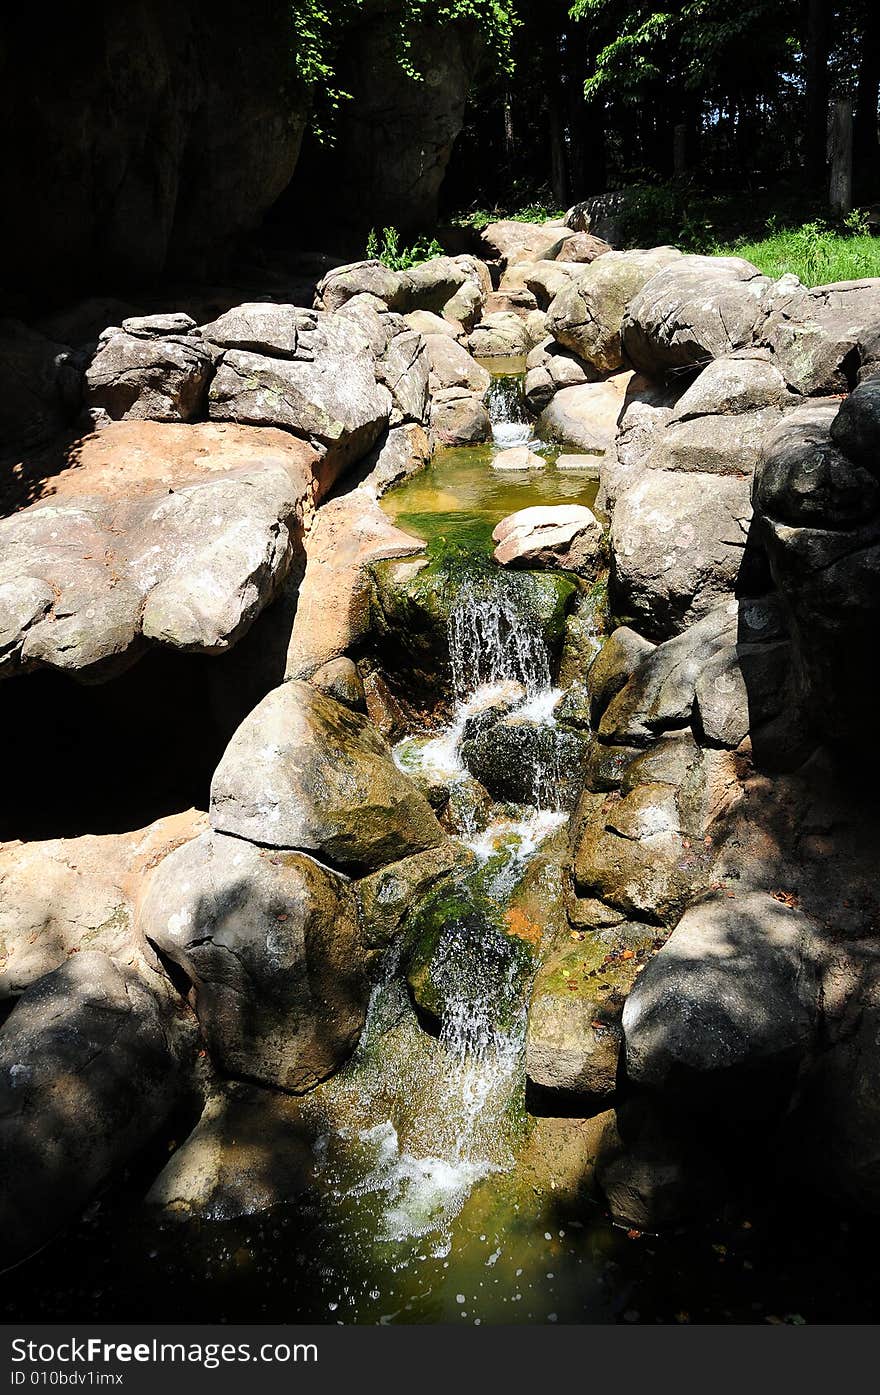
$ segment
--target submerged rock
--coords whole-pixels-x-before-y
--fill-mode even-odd
[[[521,446],[502,450],[493,456],[491,462],[492,469],[501,472],[517,472],[543,470],[548,466],[546,460],[527,446]]]

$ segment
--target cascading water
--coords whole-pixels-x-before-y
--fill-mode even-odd
[[[555,701],[549,656],[527,578],[475,569],[462,583],[447,624],[456,706],[452,719],[441,733],[404,738],[394,750],[400,768],[449,787],[449,810],[459,838],[473,856],[456,882],[451,902],[421,910],[410,933],[418,938],[421,915],[429,918],[433,985],[442,1002],[437,1036],[426,1032],[416,1016],[398,961],[393,958],[374,994],[361,1044],[351,1065],[331,1083],[335,1109],[353,1120],[344,1130],[345,1166],[328,1133],[324,1161],[326,1185],[366,1211],[374,1238],[395,1244],[428,1238],[434,1256],[445,1254],[451,1226],[476,1182],[490,1173],[508,1169],[514,1161],[513,1118],[524,1091],[525,1000],[532,954],[503,930],[505,908],[532,854],[566,816],[554,809],[534,805],[481,807],[460,751],[469,724],[501,711],[533,723],[551,723]],[[352,1149],[358,1158],[356,1179],[350,1175]]]
[[[529,443],[532,438],[532,424],[524,398],[524,374],[493,377],[485,399],[492,430],[493,442],[501,448],[511,448]]]

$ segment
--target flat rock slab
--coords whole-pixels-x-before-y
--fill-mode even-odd
[[[54,494],[0,522],[0,674],[44,666],[93,678],[103,678],[134,659],[147,640],[201,653],[229,649],[275,595],[288,570],[303,524],[332,478],[312,447],[281,432],[230,426],[117,423],[77,444],[71,457],[75,462],[53,481]]]
[[[492,469],[501,472],[519,472],[544,470],[548,462],[540,455],[532,451],[526,446],[520,446],[501,451],[494,455],[491,462]]]

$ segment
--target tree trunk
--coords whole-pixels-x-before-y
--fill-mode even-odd
[[[831,7],[830,0],[806,0],[806,19],[804,45],[805,59],[805,164],[808,181],[816,188],[825,183],[829,80],[828,62],[829,56]]]
[[[834,102],[828,142],[828,149],[830,168],[830,205],[833,212],[842,217],[852,211],[853,128],[852,105],[849,100],[841,99]]]
[[[549,122],[549,130],[551,149],[551,182],[554,198],[558,205],[567,207],[569,194],[568,185],[564,125],[560,109],[560,104],[557,93],[553,92],[550,97]]]

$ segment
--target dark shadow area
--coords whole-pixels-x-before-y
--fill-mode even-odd
[[[85,685],[57,672],[42,670],[0,682],[0,727],[4,734],[4,775],[0,817],[0,839],[37,840],[93,833],[125,832],[187,807],[207,808],[211,776],[233,732],[266,692],[283,680],[286,610],[283,597],[265,612],[233,650],[222,655],[198,655],[153,648],[123,673],[103,684]]]

